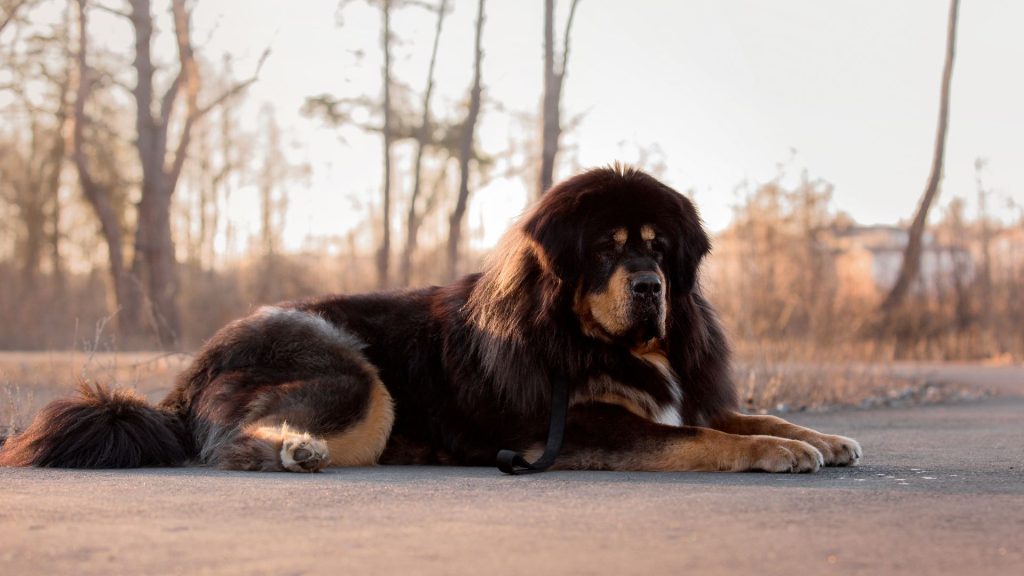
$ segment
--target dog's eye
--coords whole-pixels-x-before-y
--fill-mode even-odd
[[[604,238],[597,241],[594,245],[594,250],[599,253],[607,253],[616,251],[619,247],[618,243],[614,239],[610,238]]]
[[[666,242],[660,238],[655,238],[648,242],[648,247],[654,252],[658,254],[662,254],[666,252],[668,247]]]

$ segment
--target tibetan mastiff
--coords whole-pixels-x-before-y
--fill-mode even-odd
[[[493,465],[500,448],[535,456],[542,451],[552,409],[552,380],[564,377],[570,398],[563,447],[555,468],[604,470],[813,472],[823,465],[853,465],[862,454],[857,441],[796,426],[776,417],[740,413],[731,374],[728,345],[714,311],[700,290],[697,273],[710,244],[692,201],[640,170],[616,166],[584,172],[550,189],[504,237],[484,270],[446,286],[349,296],[333,296],[266,307],[223,328],[206,344],[166,398],[156,407],[127,391],[85,387],[79,396],[50,403],[24,432],[9,439],[0,453],[0,465],[105,468],[196,464],[238,470],[313,472],[328,467],[391,464]]]

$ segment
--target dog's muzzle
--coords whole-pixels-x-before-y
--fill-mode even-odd
[[[664,288],[662,279],[658,274],[648,271],[633,273],[629,280],[633,326],[637,336],[641,340],[648,340],[652,338],[664,336]]]

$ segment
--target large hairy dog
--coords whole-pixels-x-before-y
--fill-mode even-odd
[[[776,417],[740,414],[730,371],[728,346],[713,310],[698,286],[698,270],[710,244],[692,202],[642,171],[616,167],[585,172],[554,187],[507,233],[486,269],[448,286],[353,296],[336,296],[264,308],[223,328],[203,348],[162,404],[151,406],[129,392],[85,388],[79,397],[56,401],[45,408],[25,432],[10,439],[0,454],[0,465],[102,468],[195,464],[242,470],[310,472],[330,466],[431,463],[490,466],[500,448],[510,448],[534,456],[542,449],[551,412],[552,378],[557,374],[570,384],[570,405],[563,449],[555,467],[570,469],[809,472],[823,465],[849,465],[861,456],[856,441],[796,426]]]

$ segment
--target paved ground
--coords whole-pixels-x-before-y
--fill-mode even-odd
[[[0,469],[0,574],[71,574],[226,573],[249,574],[726,574],[1024,574],[1024,399],[1012,393],[1024,390],[1024,378],[1005,380],[1004,396],[970,404],[794,416],[798,422],[858,438],[867,453],[861,466],[826,470],[813,475],[552,473],[511,479],[489,469],[441,468],[384,468],[337,471],[316,475],[233,473],[201,470],[79,471]]]

